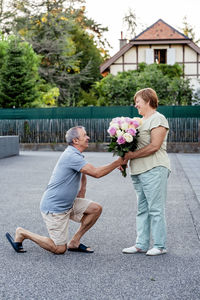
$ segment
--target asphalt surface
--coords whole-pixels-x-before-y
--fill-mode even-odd
[[[185,300],[200,300],[200,166],[200,154],[169,154],[172,168],[172,172],[169,179],[166,212],[168,232],[167,254],[154,257],[149,257],[144,254],[128,255],[121,252],[124,247],[128,247],[134,244],[136,236],[135,227],[136,205],[136,198],[130,177],[123,178],[117,169],[107,176],[99,179],[88,177],[87,197],[100,203],[103,207],[103,212],[100,218],[93,228],[82,238],[82,242],[95,249],[95,254],[73,253],[69,252],[62,255],[55,255],[42,249],[32,242],[27,240],[23,244],[28,253],[18,254],[12,248],[4,236],[8,230],[13,236],[18,225],[36,233],[48,235],[39,210],[39,202],[47,184],[54,166],[61,152],[21,152],[19,156],[0,159],[0,201],[1,205],[0,216],[0,300],[14,299],[39,300],[43,299],[72,300],[162,300]],[[99,153],[89,152],[84,154],[88,161],[96,166],[108,163],[114,159],[111,153]],[[69,233],[71,237],[79,225],[71,221]]]

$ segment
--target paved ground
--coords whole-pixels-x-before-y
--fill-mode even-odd
[[[0,216],[0,299],[51,300],[55,299],[60,300],[123,300],[195,300],[200,299],[200,224],[200,171],[200,154],[170,154],[172,170],[169,180],[167,207],[168,241],[168,254],[156,257],[148,257],[143,254],[131,255],[122,254],[121,250],[134,244],[135,238],[136,197],[129,177],[123,178],[117,169],[106,177],[99,179],[88,178],[88,184],[87,197],[95,200],[103,206],[103,213],[96,225],[84,236],[83,242],[95,248],[95,254],[67,253],[63,255],[57,256],[45,251],[30,241],[25,241],[24,245],[28,252],[24,254],[16,254],[5,239],[5,232],[9,231],[13,235],[17,226],[22,226],[32,231],[45,235],[47,232],[39,211],[39,202],[50,176],[52,170],[61,152],[21,152],[20,156],[0,159],[0,201],[1,205]],[[93,153],[85,153],[87,160],[96,165],[106,164],[114,158],[110,153]],[[70,237],[77,228],[77,224],[70,222]]]

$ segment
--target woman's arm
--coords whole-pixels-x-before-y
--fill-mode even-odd
[[[129,152],[125,155],[125,159],[132,159],[149,156],[159,150],[165,138],[167,131],[168,130],[164,127],[160,126],[159,127],[153,128],[151,131],[151,140],[150,144],[140,149],[133,152]]]

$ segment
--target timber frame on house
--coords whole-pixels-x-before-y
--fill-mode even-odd
[[[144,62],[148,64],[157,63],[165,63],[171,65],[177,63],[182,66],[184,75],[185,78],[189,78],[191,84],[195,90],[200,87],[200,49],[192,40],[168,24],[161,19],[160,19],[127,43],[125,39],[121,38],[120,42],[121,48],[115,55],[103,63],[100,67],[100,71],[103,76],[105,76],[109,73],[115,75],[120,72],[131,70],[137,70],[139,63]]]

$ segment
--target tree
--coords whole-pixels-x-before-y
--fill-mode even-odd
[[[168,95],[167,99],[169,99],[168,102],[169,103],[170,99],[172,105],[192,105],[193,91],[190,87],[190,83],[188,79],[179,78],[175,78],[169,83],[168,90]],[[174,101],[172,101],[173,100],[174,98]]]
[[[200,39],[195,40],[197,39],[196,38],[193,26],[192,26],[189,24],[186,16],[184,16],[183,21],[183,26],[184,27],[180,28],[184,34],[185,35],[191,39],[196,43],[198,44],[200,41]]]
[[[47,82],[57,86],[59,89],[58,105],[75,106],[79,97],[81,88],[88,91],[92,83],[101,78],[99,67],[102,61],[102,57],[94,40],[94,36],[89,35],[88,30],[93,30],[100,38],[102,28],[98,27],[93,21],[85,18],[85,6],[76,8],[70,6],[77,4],[79,5],[86,1],[43,0],[36,4],[32,4],[29,0],[25,2],[19,1],[20,5],[21,15],[15,18],[15,30],[21,34],[33,47],[34,51],[42,56],[41,64],[39,70],[40,74]],[[38,11],[39,7],[42,13]]]
[[[100,65],[103,61],[103,59],[93,40],[88,34],[88,33],[83,30],[80,26],[76,25],[77,26],[74,26],[71,32],[72,36],[72,39],[75,44],[76,48],[76,53],[80,55],[79,56],[80,64],[79,63],[80,70],[83,70],[88,64],[88,59],[90,62],[89,72],[89,76],[88,80],[81,83],[81,88],[86,91],[90,91],[89,90],[91,86],[95,81],[99,81],[102,77],[100,73],[100,69],[99,67]]]
[[[85,13],[86,11],[86,6],[83,6],[78,9],[74,9],[70,7],[66,10],[68,14],[70,14],[75,21],[79,26],[79,27],[83,29],[85,33],[87,33],[92,40],[93,40],[94,44],[96,47],[100,52],[104,60],[108,58],[109,58],[108,50],[105,49],[112,47],[111,46],[106,38],[104,38],[104,33],[108,31],[108,27],[102,27],[101,24],[96,23],[93,19],[86,17]]]
[[[144,30],[147,26],[144,22],[140,22],[138,17],[136,16],[136,12],[130,8],[128,8],[128,10],[123,18],[123,22],[125,30],[125,35],[126,39],[130,40],[134,38],[137,34],[135,33],[139,30],[140,32]]]
[[[4,0],[0,0],[0,23],[1,33],[5,33],[8,34],[11,32],[12,28],[12,21],[16,14],[17,10],[16,6],[9,3],[8,1]]]
[[[3,34],[0,34],[0,71],[4,63],[6,54],[7,53],[8,43],[8,42]]]
[[[39,97],[39,92],[37,88],[37,83],[39,79],[38,69],[39,63],[39,58],[34,52],[32,48],[28,43],[22,42],[16,37],[11,37],[8,41],[8,45],[7,52],[5,56],[5,60],[0,72],[0,103],[1,107],[5,108],[22,107],[30,107],[32,102]]]
[[[60,94],[58,101],[58,105],[65,105],[69,106],[75,104],[73,103],[79,91],[81,81],[85,80],[86,69],[81,72],[79,64],[80,66],[79,54],[76,54],[76,47],[69,33],[73,26],[73,23],[69,21],[65,21],[66,16],[61,13],[54,15],[51,12],[42,16],[33,18],[29,25],[27,38],[32,45],[35,51],[42,56],[42,59],[39,71],[42,78],[43,78],[48,82],[55,85],[59,88]]]
[[[111,74],[105,77],[100,81],[95,83],[94,86],[94,90],[98,98],[98,105],[103,106],[126,105],[130,105],[132,102],[133,96],[137,88],[138,82],[138,74],[134,71],[129,71],[125,72],[120,72],[115,76]]]
[[[136,13],[130,8],[129,7],[127,14],[126,12],[124,19],[123,17],[123,21],[125,25],[127,28],[126,37],[127,35],[128,39],[134,38],[136,35],[137,22],[136,17]]]

